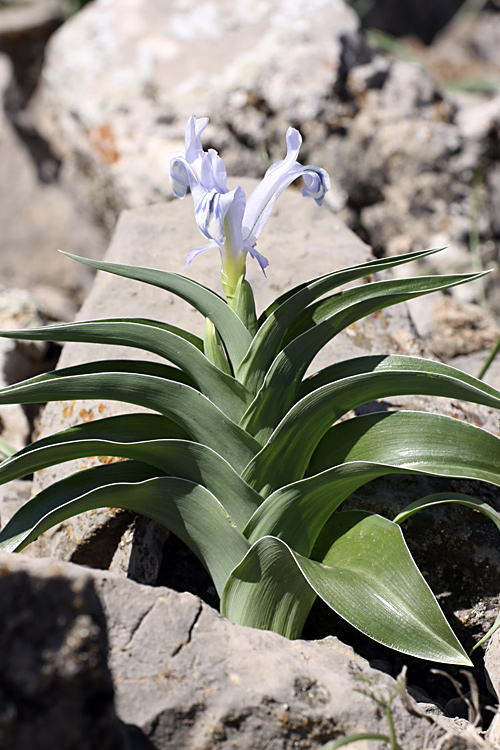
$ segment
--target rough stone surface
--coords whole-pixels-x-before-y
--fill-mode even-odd
[[[5,55],[0,55],[0,162],[2,166],[0,173],[0,224],[2,228],[0,239],[0,276],[2,284],[9,287],[33,288],[39,286],[52,288],[59,287],[56,297],[61,297],[61,288],[66,291],[65,309],[81,301],[84,293],[91,286],[92,274],[88,269],[68,267],[62,256],[57,252],[58,248],[80,252],[96,257],[103,251],[102,233],[86,222],[54,180],[41,174],[42,163],[36,159],[27,147],[26,140],[8,115],[7,100],[14,86],[12,64]],[[48,305],[50,317],[54,315],[54,305]]]
[[[38,125],[63,161],[64,181],[78,191],[81,206],[93,205],[102,222],[112,227],[121,208],[149,203],[170,195],[165,176],[166,159],[182,146],[186,118],[193,113],[212,117],[205,141],[221,153],[231,174],[262,175],[268,159],[282,158],[284,133],[288,124],[299,127],[305,138],[303,158],[326,168],[332,175],[331,206],[379,253],[395,254],[424,247],[450,245],[450,252],[425,264],[430,272],[470,268],[469,237],[476,222],[482,263],[496,269],[499,234],[498,132],[500,119],[499,96],[488,99],[444,93],[430,74],[413,64],[384,55],[367,46],[352,10],[340,1],[249,2],[167,2],[160,6],[152,0],[97,0],[58,31],[50,41],[36,105]],[[492,12],[464,25],[476,29],[461,45],[461,59],[468,65],[466,50],[498,69],[500,14]],[[487,282],[493,310],[499,311],[498,271]],[[477,288],[454,289],[452,294],[472,302]],[[454,38],[450,29],[442,44],[442,59],[447,60],[446,39]]]
[[[218,149],[233,145],[228,164],[230,173],[256,176],[265,170],[265,160],[254,151],[265,145],[271,157],[282,151],[287,122],[311,122],[322,109],[340,63],[342,34],[353,33],[359,24],[355,15],[341,0],[321,0],[289,2],[265,0],[250,4],[245,0],[196,3],[171,0],[159,4],[151,0],[99,0],[75,16],[50,41],[35,106],[38,125],[62,159],[67,188],[75,187],[83,204],[91,203],[102,220],[113,226],[120,209],[150,203],[171,195],[164,173],[168,157],[183,144],[185,123],[189,114],[221,114],[216,123],[223,127],[210,129],[206,137],[219,139]]]
[[[106,624],[101,605],[87,573],[76,568],[68,575],[62,565],[54,561],[34,568],[25,560],[0,553],[0,587],[2,604],[0,617],[0,748],[21,750],[51,750],[56,747],[60,750],[125,750],[125,734],[115,713],[113,703],[113,685],[107,662]]]
[[[326,741],[357,732],[387,732],[385,717],[374,701],[359,692],[360,688],[375,688],[387,697],[396,689],[394,679],[377,671],[334,637],[315,643],[289,641],[273,633],[245,628],[228,622],[194,596],[142,585],[104,573],[49,560],[34,561],[0,552],[0,588],[4,605],[0,618],[1,657],[0,692],[2,748],[84,750],[98,747],[107,750],[172,750],[182,747],[203,750],[305,749],[318,750]],[[441,717],[424,717],[410,699],[395,699],[393,710],[396,733],[405,750],[420,750],[431,737],[444,743],[438,747],[471,749],[477,747],[470,726],[461,732],[454,723]],[[113,689],[106,661],[107,651],[115,692],[116,716],[113,707]]]

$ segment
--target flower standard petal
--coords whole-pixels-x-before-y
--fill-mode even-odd
[[[285,159],[272,165],[267,171],[263,179],[248,198],[245,216],[243,222],[244,241],[253,247],[267,221],[277,198],[297,177],[303,176],[307,186],[303,190],[303,195],[313,197],[320,206],[330,185],[328,174],[320,168],[312,165],[303,166],[296,161],[302,140],[299,132],[293,128],[289,128],[286,135],[287,149],[287,154]]]
[[[201,134],[207,126],[209,121],[207,117],[196,119],[195,116],[191,116],[188,121],[185,132],[185,152],[186,158],[189,163],[193,163],[200,155],[204,153],[201,141]]]

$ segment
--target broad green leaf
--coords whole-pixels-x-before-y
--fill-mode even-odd
[[[307,617],[317,595],[301,571],[290,549],[280,540],[267,536],[258,540],[229,575],[221,599],[221,614],[236,623],[254,628],[271,630],[291,639],[300,637]]]
[[[169,439],[150,435],[146,437],[145,430],[141,429],[142,439],[128,424],[128,415],[87,423],[32,444],[16,455],[0,464],[0,484],[53,465],[88,456],[113,457],[135,460],[156,468],[162,473],[192,481],[205,487],[217,497],[238,528],[242,529],[261,501],[260,496],[246,484],[224,459],[205,445],[182,439]],[[117,435],[117,424],[107,424],[118,420],[125,433]]]
[[[0,404],[31,403],[89,398],[103,400],[121,401],[154,410],[174,420],[196,441],[206,444],[228,461],[237,471],[241,470],[260,447],[252,438],[227,417],[202,394],[185,384],[155,376],[132,372],[101,371],[82,374],[80,367],[62,369],[0,390]],[[93,363],[102,368],[111,363]],[[125,368],[129,363],[123,360],[122,364]],[[76,369],[80,374],[72,374]]]
[[[184,541],[203,563],[210,574],[220,595],[229,573],[245,554],[248,548],[248,543],[215,497],[206,488],[183,479],[168,477],[157,477],[136,481],[123,481],[121,470],[126,468],[126,462],[99,468],[115,469],[115,482],[84,491],[78,481],[84,473],[93,473],[99,469],[90,469],[67,478],[40,493],[25,504],[0,533],[0,548],[16,551],[23,548],[40,534],[55,525],[81,512],[104,507],[117,507],[144,515],[163,525]]]
[[[205,395],[232,419],[238,421],[249,402],[251,396],[240,383],[214,366],[203,354],[201,340],[175,327],[149,320],[139,319],[105,319],[107,320],[89,321],[9,331],[0,331],[0,337],[33,340],[111,344],[134,347],[154,353],[167,359],[183,370]]]
[[[309,555],[318,536],[324,525],[337,508],[357,489],[372,480],[390,474],[396,474],[436,476],[448,476],[447,467],[442,467],[442,473],[425,471],[425,462],[422,462],[419,469],[365,461],[353,461],[336,466],[304,479],[285,486],[272,493],[255,511],[244,530],[245,535],[252,544],[263,536],[270,535],[280,538],[296,551],[305,555]],[[419,455],[419,446],[409,443],[409,453]]]
[[[405,544],[399,526],[379,516],[357,512],[334,514],[329,530],[329,547],[319,551],[324,554],[321,560],[312,560],[295,552],[282,540],[267,536],[254,543],[243,560],[231,573],[225,587],[221,604],[223,614],[235,622],[264,629],[271,629],[288,637],[299,637],[315,593],[352,625],[381,643],[421,658],[470,665],[469,660],[446,622],[430,590],[418,570]]]
[[[385,463],[419,471],[423,467],[425,471],[440,476],[458,477],[481,480],[500,486],[500,439],[480,428],[440,414],[406,411],[373,413],[347,420],[336,425],[328,431],[318,446],[310,462],[308,473],[315,474],[342,463],[354,461],[367,461]]]
[[[276,358],[268,371],[262,387],[240,422],[243,427],[263,443],[296,400],[302,378],[313,359],[323,347],[343,329],[357,320],[379,310],[406,300],[456,285],[483,275],[471,274],[385,281],[369,284],[340,292],[307,308],[297,319],[297,324],[289,330],[291,340]]]
[[[321,296],[356,279],[436,253],[438,249],[372,261],[324,275],[302,284],[287,292],[276,300],[264,313],[259,330],[255,336],[246,355],[238,369],[237,376],[249,389],[256,391],[262,384],[264,376],[278,352],[282,341],[289,327],[305,308]]]
[[[302,398],[321,387],[341,380],[345,378],[370,372],[395,371],[402,371],[425,372],[434,377],[439,378],[443,376],[452,378],[472,388],[471,393],[475,390],[500,400],[500,391],[478,379],[452,366],[422,358],[396,354],[394,355],[370,355],[342,361],[331,365],[305,379],[302,383],[299,392],[299,398]],[[474,400],[469,397],[468,400]]]
[[[388,370],[382,369],[358,374],[319,388],[306,396],[291,409],[272,434],[268,442],[246,468],[243,477],[264,496],[283,485],[302,478],[315,448],[329,427],[350,410],[377,399],[400,395],[421,394],[463,399],[496,408],[500,408],[500,394],[491,388],[484,390],[474,378],[457,378],[455,369],[441,370],[438,375],[432,370],[413,370],[395,369]],[[359,460],[375,461],[380,460],[364,454]],[[409,442],[408,433],[402,445],[406,448]],[[344,463],[343,459],[336,463]]]
[[[0,548],[10,552],[20,551],[45,531],[81,511],[65,513],[64,506],[75,497],[85,494],[117,481],[125,483],[139,482],[158,476],[158,470],[138,462],[124,461],[83,469],[53,484],[25,503],[2,529],[0,533]],[[44,523],[45,515],[49,519]]]
[[[170,292],[188,302],[204,316],[211,319],[223,340],[234,370],[238,367],[251,342],[251,336],[242,322],[222,298],[211,290],[195,281],[181,275],[160,270],[117,264],[85,258],[67,253],[62,254],[93,268],[152,285]]]
[[[389,448],[383,451],[386,458],[385,464],[365,461],[352,461],[338,465],[307,478],[279,489],[271,495],[257,508],[243,532],[252,544],[265,534],[275,536],[283,540],[296,551],[309,556],[320,531],[333,512],[357,489],[372,480],[390,474],[400,474],[448,477],[452,475],[446,457],[440,466],[439,457],[429,456],[426,447],[420,444],[419,438],[426,438],[420,432],[414,440],[409,440],[405,450],[404,465],[389,463],[393,457]],[[434,495],[411,504],[394,519],[394,523],[400,523],[417,510],[437,502],[460,502],[482,512],[500,528],[500,514],[486,504],[464,495],[445,493],[441,495]],[[496,482],[500,484],[500,471]],[[433,465],[428,464],[429,457]]]
[[[334,514],[324,529],[313,552],[314,559],[300,558],[301,569],[321,598],[346,620],[373,639],[398,650],[424,659],[466,665],[471,663],[449,626],[431,591],[414,562],[398,525],[378,515],[359,511],[348,511]]]

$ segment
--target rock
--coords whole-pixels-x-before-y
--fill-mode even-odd
[[[475,115],[468,118],[469,102],[443,92],[429,74],[414,64],[383,55],[366,45],[354,13],[340,0],[331,5],[323,0],[272,3],[265,0],[250,8],[245,0],[204,3],[202,13],[196,3],[177,4],[172,0],[160,7],[152,1],[96,0],[55,33],[48,46],[46,60],[34,108],[37,124],[62,161],[61,180],[82,208],[90,206],[101,223],[112,229],[121,209],[151,203],[171,196],[164,171],[170,154],[182,148],[185,122],[191,113],[211,116],[206,142],[221,152],[231,174],[261,176],[269,162],[283,157],[283,134],[289,122],[300,129],[305,137],[304,158],[329,170],[333,181],[330,204],[339,210],[341,218],[375,249],[376,254],[394,254],[431,246],[450,245],[451,251],[427,265],[431,273],[470,269],[469,236],[477,219],[482,263],[487,266],[494,264],[498,231],[496,190],[498,106],[480,106],[474,98]],[[478,298],[478,287],[453,289],[452,294],[470,303]],[[490,40],[482,57],[496,53],[494,30],[473,38]],[[492,291],[495,312],[500,308]]]
[[[78,304],[92,282],[92,273],[87,269],[71,269],[59,253],[57,248],[86,253],[94,257],[98,256],[103,250],[102,232],[90,226],[81,211],[76,211],[69,199],[53,180],[44,181],[42,164],[43,155],[38,163],[26,146],[26,141],[21,138],[19,129],[15,128],[5,109],[7,93],[14,86],[12,66],[7,57],[0,54],[0,160],[2,167],[0,178],[0,192],[2,196],[0,207],[0,223],[2,227],[0,242],[0,276],[3,286],[29,288],[42,284],[53,284],[55,279]]]
[[[0,528],[3,528],[10,519],[24,503],[28,501],[33,496],[32,481],[26,480],[15,480],[6,484],[0,486]]]
[[[340,0],[333,3],[320,0],[293,2],[264,0],[251,6],[245,0],[206,2],[200,12],[199,4],[127,0],[97,0],[72,18],[51,39],[34,108],[39,128],[63,161],[62,173],[68,191],[75,190],[83,207],[91,204],[100,220],[112,228],[121,209],[155,202],[171,195],[165,172],[168,156],[182,148],[186,120],[192,113],[212,115],[217,126],[208,131],[208,138],[229,157],[230,174],[262,175],[266,163],[258,151],[266,148],[271,158],[282,151],[286,122],[310,122],[322,111],[340,61],[342,34],[354,32],[359,24],[354,13]]]
[[[15,68],[15,74],[20,96],[25,100],[32,93],[38,81],[45,46],[49,37],[61,24],[64,16],[62,7],[64,0],[7,0],[0,8],[0,52],[7,54],[10,58]]]
[[[405,35],[417,35],[428,44],[440,30],[447,25],[459,10],[463,0],[437,0],[432,6],[423,5],[416,0],[408,0],[403,7],[397,0],[379,0],[376,4],[367,8],[366,12],[363,16],[364,25],[368,28],[377,28],[397,37]]]
[[[0,640],[2,647],[0,654],[0,747],[21,750],[50,750],[56,747],[60,750],[123,750],[127,747],[122,727],[115,713],[113,702],[113,684],[107,663],[108,646],[106,632],[106,622],[101,605],[88,574],[76,567],[68,576],[59,562],[37,563],[36,568],[24,558],[1,553],[0,558],[0,586],[3,605],[0,614]]]
[[[416,324],[419,335],[436,357],[448,362],[461,355],[469,355],[475,352],[481,352],[484,360],[500,335],[500,327],[492,316],[487,313],[476,304],[465,303],[441,293],[430,298],[420,298],[409,301],[409,307]],[[433,304],[428,303],[433,299]]]
[[[147,587],[104,573],[49,560],[35,561],[1,552],[0,557],[0,594],[5,605],[0,616],[0,640],[9,646],[1,652],[0,691],[3,721],[0,727],[5,747],[72,750],[92,748],[140,750],[147,747],[165,750],[179,747],[247,750],[258,747],[319,750],[326,741],[359,732],[387,733],[386,717],[375,702],[361,692],[372,689],[388,697],[397,689],[394,679],[375,670],[333,636],[317,643],[289,641],[276,634],[233,625],[191,594],[179,594],[168,589]],[[471,749],[477,746],[467,725],[461,733],[442,717],[425,717],[410,700],[397,697],[392,712],[397,738],[404,741],[405,750],[420,750],[428,738],[449,739],[442,747]],[[107,652],[114,686],[117,720],[113,707],[113,689],[106,661]]]

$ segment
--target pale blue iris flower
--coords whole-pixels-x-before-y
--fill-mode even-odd
[[[330,185],[329,175],[322,169],[311,165],[304,166],[296,161],[302,140],[300,133],[291,126],[286,133],[287,154],[285,159],[272,165],[267,171],[263,179],[247,199],[241,186],[229,192],[226,183],[226,169],[224,163],[215,150],[211,149],[205,152],[201,144],[201,134],[208,124],[208,118],[197,119],[193,116],[188,119],[185,135],[185,153],[174,155],[170,161],[170,179],[175,196],[182,199],[190,188],[194,200],[196,224],[209,243],[188,252],[187,266],[201,253],[211,248],[219,248],[221,254],[223,281],[234,287],[245,271],[245,262],[247,252],[256,259],[264,272],[269,261],[256,250],[256,242],[268,219],[277,198],[297,177],[302,176],[305,184],[301,191],[304,196],[313,198],[320,206]]]

